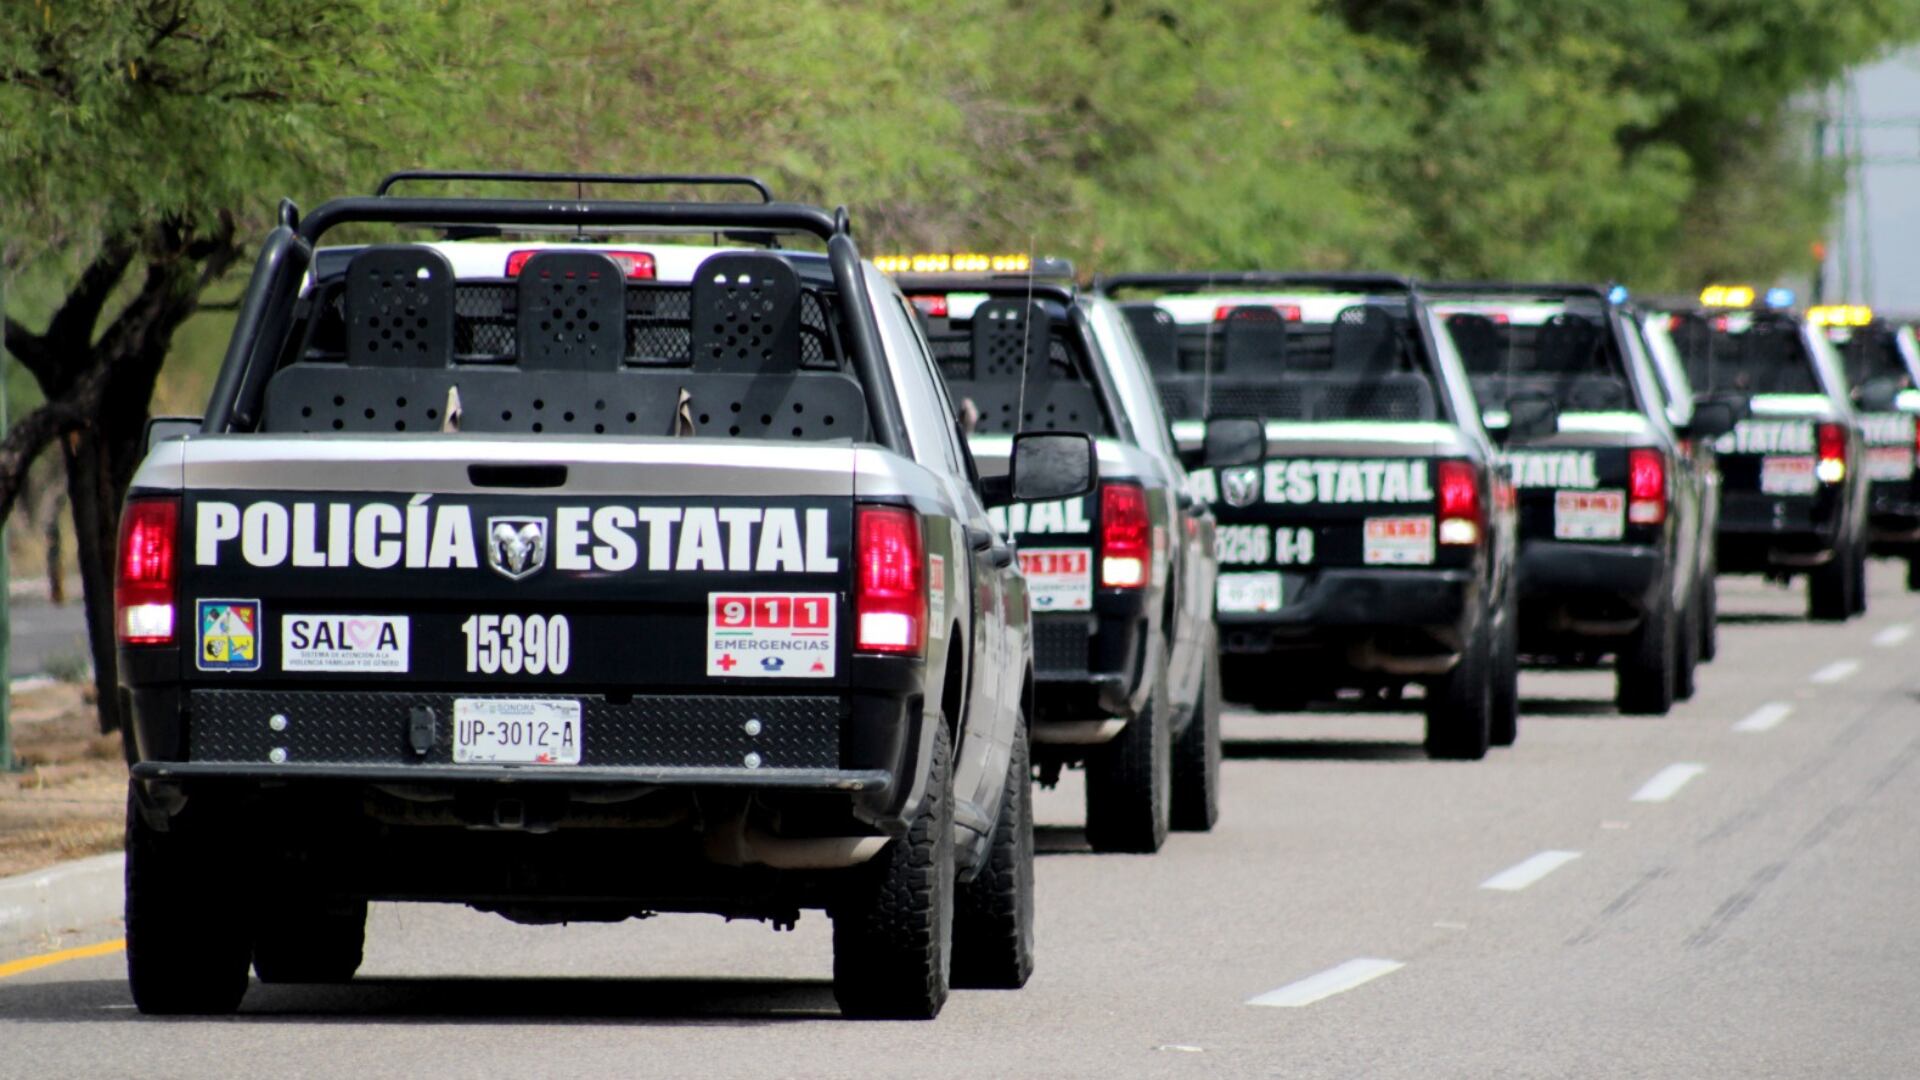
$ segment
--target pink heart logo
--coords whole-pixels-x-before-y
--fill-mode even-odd
[[[346,622],[346,634],[349,644],[355,649],[364,650],[372,647],[378,631],[378,624],[372,620],[357,619]]]

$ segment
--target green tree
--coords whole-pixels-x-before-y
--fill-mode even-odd
[[[422,46],[440,39],[435,9],[399,0],[43,0],[15,7],[0,27],[0,224],[6,273],[20,283],[4,340],[45,398],[0,440],[0,516],[10,511],[28,465],[47,444],[57,441],[64,457],[103,726],[117,724],[112,613],[113,568],[120,501],[140,458],[148,404],[175,331],[194,313],[205,291],[241,259],[278,197],[337,183],[398,139],[418,117],[420,92],[433,75]]]

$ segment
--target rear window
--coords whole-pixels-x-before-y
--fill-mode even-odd
[[[1069,309],[1056,299],[972,294],[916,296],[915,300],[932,353],[943,374],[954,409],[969,432],[1012,435],[1024,431],[1077,431],[1104,437],[1117,436],[1116,423],[1104,405],[1093,362],[1079,334],[1072,329]]]
[[[1840,355],[1849,386],[1864,388],[1871,384],[1889,386],[1895,391],[1912,389],[1914,385],[1904,358],[1901,354],[1896,331],[1886,325],[1877,323],[1862,327],[1834,327],[1827,331],[1829,340]]]
[[[1432,360],[1411,320],[1404,299],[1314,296],[1179,296],[1122,305],[1146,356],[1170,419],[1200,419],[1208,415],[1237,415],[1296,421],[1418,421],[1442,418]]]
[[[1798,324],[1790,318],[1766,313],[1687,313],[1670,316],[1669,333],[1685,365],[1686,373],[1697,392],[1709,394],[1762,395],[1803,395],[1824,393],[1814,358],[1803,339]]]
[[[1545,395],[1558,402],[1563,411],[1582,412],[1629,411],[1637,408],[1625,358],[1602,310],[1564,304],[1436,303],[1471,381],[1482,410],[1502,410],[1515,395]]]

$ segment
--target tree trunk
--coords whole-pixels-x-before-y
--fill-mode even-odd
[[[118,691],[114,599],[115,565],[119,508],[100,446],[91,430],[71,434],[63,443],[75,537],[75,546],[90,648],[93,660],[100,730],[107,733],[122,725]]]

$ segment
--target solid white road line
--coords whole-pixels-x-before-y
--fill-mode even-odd
[[[1733,730],[1737,732],[1762,732],[1770,730],[1775,727],[1791,713],[1793,707],[1784,703],[1775,702],[1765,704],[1734,725]]]
[[[1630,799],[1636,802],[1664,802],[1670,798],[1692,779],[1705,771],[1705,765],[1691,763],[1678,763],[1666,767],[1646,782]]]
[[[1302,1007],[1355,988],[1404,966],[1401,962],[1375,958],[1357,958],[1317,974],[1248,999],[1247,1005],[1278,1007]]]
[[[1901,623],[1888,626],[1872,637],[1872,644],[1881,647],[1894,647],[1905,641],[1912,634],[1912,628],[1910,624]]]
[[[1483,889],[1506,891],[1520,891],[1540,880],[1555,870],[1580,857],[1581,852],[1547,849],[1497,874],[1480,884]]]
[[[1831,684],[1843,680],[1858,671],[1861,665],[1857,659],[1841,659],[1833,662],[1819,669],[1810,676],[1810,681],[1819,684]]]

